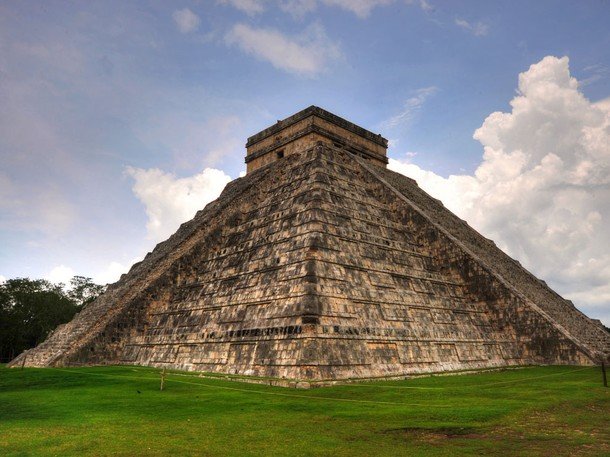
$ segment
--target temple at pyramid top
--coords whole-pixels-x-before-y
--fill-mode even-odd
[[[383,137],[316,106],[311,106],[303,110],[248,138],[246,145],[247,152],[245,160],[248,173],[298,151],[304,150],[320,142],[332,147],[343,149],[377,165],[385,167],[388,163],[387,154],[388,140]]]

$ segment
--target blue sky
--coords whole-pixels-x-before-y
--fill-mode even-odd
[[[243,160],[246,137],[309,105],[316,104],[391,139],[392,168],[414,177],[426,189],[587,312],[610,323],[610,184],[605,176],[610,176],[610,3],[606,1],[546,1],[325,0],[215,0],[172,2],[0,2],[0,277],[30,276],[64,280],[72,274],[89,275],[101,282],[112,281],[214,197],[245,169]]]

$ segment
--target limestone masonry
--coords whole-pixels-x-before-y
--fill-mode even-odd
[[[419,373],[531,364],[593,364],[610,357],[610,335],[597,321],[591,320],[455,215],[419,188],[415,181],[386,169],[387,140],[317,107],[310,107],[247,139],[247,176],[231,182],[219,197],[157,247],[70,322],[57,328],[44,343],[14,359],[12,366],[59,366],[102,364],[132,364],[192,370],[308,380],[325,380],[405,375]]]

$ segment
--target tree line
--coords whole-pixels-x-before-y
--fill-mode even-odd
[[[94,284],[91,278],[80,276],[74,276],[68,285],[61,283],[55,284],[43,279],[16,278],[7,280],[0,284],[0,362],[8,362],[25,350],[34,347],[44,341],[51,331],[61,324],[70,321],[76,313],[104,292],[105,286]]]

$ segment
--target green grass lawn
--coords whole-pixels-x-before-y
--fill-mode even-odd
[[[400,381],[383,381],[305,390],[296,390],[197,377],[193,374],[169,373],[164,391],[159,392],[159,370],[135,367],[111,367],[52,369],[9,369],[0,366],[0,455],[166,455],[231,456],[267,455],[290,456],[437,456],[488,455],[551,456],[610,455],[610,389],[602,387],[599,368],[560,367],[537,367],[476,374],[422,378]]]

